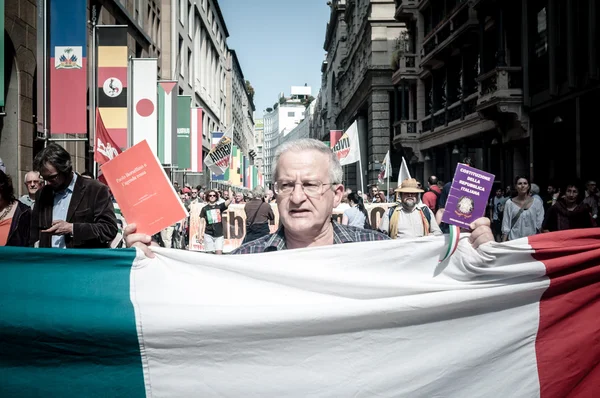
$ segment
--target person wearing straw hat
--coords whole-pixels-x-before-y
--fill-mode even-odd
[[[389,209],[385,216],[383,216],[379,229],[383,232],[389,235],[392,239],[421,237],[429,235],[443,235],[437,223],[433,214],[428,207],[422,204],[419,199],[419,195],[425,191],[419,187],[417,180],[411,178],[403,181],[400,187],[395,190],[400,196],[398,205]]]

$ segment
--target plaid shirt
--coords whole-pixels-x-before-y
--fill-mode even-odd
[[[333,222],[334,244],[340,244],[358,242],[385,240],[391,239],[387,236],[374,230],[369,230],[348,226],[341,225],[337,223]],[[254,241],[245,244],[232,251],[231,254],[250,254],[268,252],[272,251],[287,250],[283,227],[280,227],[277,232],[263,237]]]

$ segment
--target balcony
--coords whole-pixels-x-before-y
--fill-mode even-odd
[[[401,120],[394,123],[394,136],[393,140],[394,144],[401,144],[414,143],[418,142],[418,121],[414,120]]]
[[[429,115],[421,121],[421,133],[425,133],[434,131],[437,129],[443,128],[457,124],[465,120],[468,116],[477,113],[477,105],[478,93],[473,93],[464,99],[457,101],[446,108],[436,111],[433,115]]]
[[[392,77],[392,83],[395,85],[399,84],[401,79],[405,79],[418,80],[418,70],[419,58],[420,58],[417,54],[405,53],[399,56],[398,63],[398,69],[396,69]]]
[[[495,107],[499,105],[517,104],[521,104],[523,100],[522,79],[522,72],[521,67],[498,67],[481,75],[476,79],[479,85],[479,96],[477,108],[480,111],[490,107]]]
[[[479,23],[477,17],[476,11],[469,8],[469,3],[463,0],[459,2],[453,11],[441,22],[424,38],[421,53],[421,67],[428,66],[436,66],[440,58],[443,58],[447,55],[442,55],[445,49],[450,48],[450,44],[452,43],[464,33],[477,27]]]
[[[418,15],[418,6],[419,0],[400,0],[400,3],[397,8],[395,14],[394,18],[399,21],[410,19],[416,19]]]

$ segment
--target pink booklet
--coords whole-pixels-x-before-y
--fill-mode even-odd
[[[101,166],[101,169],[109,187],[119,206],[125,219],[128,224],[135,223],[137,227],[137,232],[152,235],[178,222],[187,217],[188,213],[168,178],[161,164],[145,140],[119,154],[119,155]]]

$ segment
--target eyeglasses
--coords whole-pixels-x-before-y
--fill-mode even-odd
[[[60,174],[58,173],[56,174],[55,174],[48,176],[46,176],[45,175],[44,180],[50,182],[48,181],[53,181],[57,179],[58,178]]]
[[[334,185],[331,183],[323,183],[320,181],[314,180],[309,181],[298,182],[288,181],[278,181],[274,183],[275,192],[279,195],[287,195],[291,194],[294,190],[296,185],[300,185],[302,187],[302,191],[308,196],[313,197],[317,197],[323,194],[322,187],[325,185]]]
[[[217,196],[213,194],[209,194],[208,197],[215,197]]]

